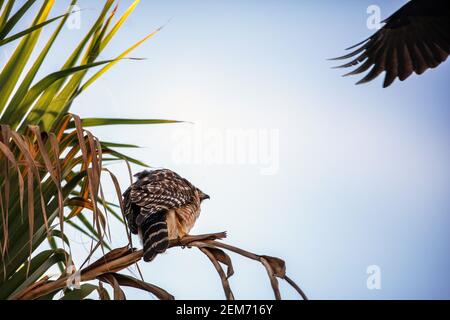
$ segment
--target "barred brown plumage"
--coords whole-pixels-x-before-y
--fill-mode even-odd
[[[144,248],[144,261],[150,261],[154,259],[157,254],[165,251],[169,244],[170,239],[182,238],[189,233],[200,213],[200,205],[202,201],[210,197],[173,171],[166,169],[156,169],[158,170],[144,171],[136,174],[137,179],[123,194],[125,209],[125,214],[131,233],[140,235]]]

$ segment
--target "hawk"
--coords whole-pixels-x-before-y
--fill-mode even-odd
[[[125,210],[125,216],[132,234],[138,234],[143,244],[144,249],[144,253],[143,257],[146,262],[151,261],[155,258],[157,254],[165,252],[171,239],[180,239],[189,233],[200,213],[200,206],[203,200],[209,199],[209,196],[173,171],[166,169],[157,169],[159,170],[144,171],[134,175],[137,179],[123,194]]]
[[[446,60],[450,52],[450,0],[412,0],[384,21],[385,25],[371,37],[347,50],[356,49],[345,56],[331,60],[339,60],[355,58],[351,61],[335,68],[346,68],[356,66],[360,66],[344,76],[359,74],[371,69],[364,78],[356,84],[366,83],[378,77],[382,72],[386,72],[383,88],[389,87],[398,77],[402,81],[406,79],[414,72],[419,75],[423,73],[428,69],[436,67]]]

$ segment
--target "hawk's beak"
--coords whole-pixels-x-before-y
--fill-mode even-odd
[[[202,200],[210,199],[210,196],[206,194],[203,194],[202,196]]]

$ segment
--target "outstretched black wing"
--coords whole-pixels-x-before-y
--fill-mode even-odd
[[[359,67],[344,76],[355,75],[371,70],[356,84],[361,84],[371,81],[385,71],[384,87],[389,87],[397,77],[402,81],[406,79],[414,72],[420,75],[428,69],[436,67],[446,60],[450,52],[450,0],[412,0],[387,19],[383,28],[366,40],[346,50],[356,49],[352,53],[332,60],[341,60],[356,57],[352,61],[336,68]]]

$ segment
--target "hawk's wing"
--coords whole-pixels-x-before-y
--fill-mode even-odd
[[[129,225],[132,232],[136,234],[138,231],[138,227],[142,225],[145,221],[153,215],[173,209],[182,207],[195,201],[195,187],[185,179],[181,177],[177,174],[169,170],[156,170],[154,171],[147,171],[138,175],[138,180],[127,189],[124,194],[125,214]]]
[[[348,49],[359,48],[347,55],[335,59],[337,60],[351,58],[357,56],[354,60],[336,68],[344,68],[361,65],[347,75],[356,75],[371,69],[364,78],[356,84],[361,84],[371,81],[384,71],[386,72],[384,87],[391,85],[397,77],[402,81],[406,79],[414,72],[420,75],[428,69],[436,67],[448,58],[450,51],[450,0],[412,0],[385,21],[385,26],[368,39]]]

